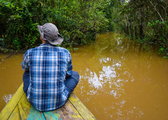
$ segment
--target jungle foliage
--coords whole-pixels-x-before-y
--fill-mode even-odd
[[[91,43],[95,38],[95,34],[103,32],[112,31],[123,32],[130,36],[132,40],[135,40],[144,45],[150,45],[155,47],[159,52],[162,55],[168,56],[168,4],[167,0],[41,0],[43,1],[35,0],[0,0],[0,27],[1,25],[0,34],[0,46],[7,48],[18,49],[27,49],[36,45],[40,44],[39,35],[37,28],[38,23],[41,25],[47,22],[51,22],[57,25],[61,34],[64,38],[63,46],[67,47],[71,47],[75,45],[82,45]]]
[[[64,42],[63,45],[67,47],[71,47],[73,45],[80,45],[87,44],[94,40],[95,35],[99,32],[103,32],[108,30],[108,20],[105,16],[104,11],[106,4],[102,5],[103,0],[95,0],[97,1],[92,0],[88,1],[82,0],[69,0],[71,1],[63,0],[41,0],[43,1],[35,0],[0,0],[0,27],[1,25],[0,34],[0,38],[3,43],[1,41],[1,47],[2,45],[8,48],[17,49],[25,49],[36,46],[39,42],[39,34],[37,30],[37,25],[40,24],[40,25],[49,22],[56,24],[64,38]]]
[[[121,11],[120,18],[121,16],[121,26],[125,33],[129,35],[132,39],[136,40],[142,44],[146,45],[150,45],[156,48],[161,55],[168,56],[168,1],[166,0],[130,0],[130,1],[128,4],[124,5]]]

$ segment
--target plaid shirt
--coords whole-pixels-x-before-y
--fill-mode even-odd
[[[29,71],[30,79],[30,83],[27,92],[27,97],[30,102],[37,110],[42,111],[47,111],[54,110],[64,105],[68,97],[68,91],[65,86],[64,83],[65,78],[67,74],[71,76],[72,67],[71,60],[71,56],[68,50],[64,48],[60,47],[53,46],[49,44],[41,44],[40,46],[27,50],[24,56],[24,59],[22,63],[22,68]]]

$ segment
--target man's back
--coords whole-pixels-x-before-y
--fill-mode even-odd
[[[38,47],[30,49],[25,53],[24,60],[22,64],[22,65],[24,69],[28,69],[30,77],[30,83],[28,87],[27,93],[27,97],[31,104],[37,109],[41,111],[47,111],[56,109],[60,107],[66,102],[68,95],[68,93],[64,84],[64,82],[66,75],[71,73],[72,68],[71,61],[71,57],[69,51],[63,48],[54,46],[49,44],[42,44]]]

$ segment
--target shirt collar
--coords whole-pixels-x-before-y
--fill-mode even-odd
[[[53,47],[59,47],[59,45],[52,45],[48,43],[43,43],[41,44],[40,45],[40,46],[44,46]]]
[[[48,43],[43,43],[39,45],[42,46],[54,46]]]

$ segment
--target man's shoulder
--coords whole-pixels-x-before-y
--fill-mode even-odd
[[[70,54],[69,50],[63,47],[57,47],[58,50],[59,48],[60,53],[62,51],[67,53]]]
[[[54,51],[67,53],[68,54],[70,54],[70,51],[67,49],[63,47],[57,47],[59,46],[55,47],[53,47],[55,48],[51,50],[53,51],[54,49]],[[25,53],[27,54],[28,53],[29,54],[33,52],[36,52],[40,50],[41,52],[41,46],[36,46],[38,47],[28,49]]]
[[[33,48],[29,48],[26,52],[26,53],[30,53],[34,51],[36,51],[42,48],[40,48],[41,46],[40,45],[38,46]]]
[[[31,49],[26,50],[24,54],[29,54],[32,50],[34,48],[29,48]]]
[[[27,55],[31,55],[32,52],[37,51],[39,46],[32,48],[30,48],[27,50],[26,51],[24,54]]]

